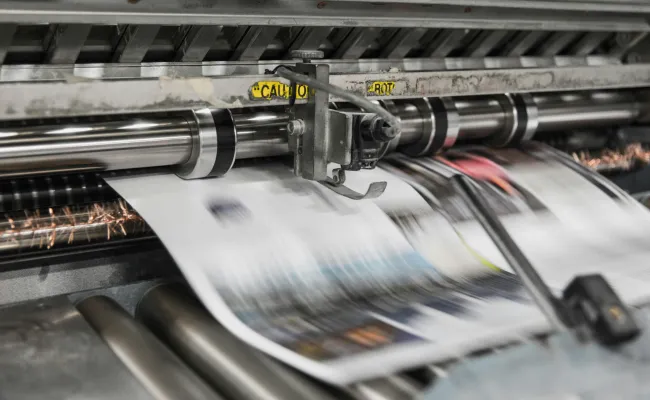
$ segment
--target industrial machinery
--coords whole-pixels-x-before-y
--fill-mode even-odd
[[[341,195],[355,199],[381,196],[386,184],[376,181],[362,194],[345,186],[345,172],[371,169],[385,156],[396,151],[412,157],[430,156],[461,145],[516,146],[525,141],[541,141],[571,154],[576,160],[603,173],[632,194],[650,191],[645,164],[650,163],[648,122],[650,74],[650,4],[640,0],[324,0],[35,0],[0,2],[0,246],[0,399],[50,398],[263,399],[323,398],[386,399],[415,398],[431,383],[453,382],[444,365],[432,365],[345,388],[332,388],[313,381],[253,351],[222,329],[180,285],[152,286],[180,279],[176,266],[143,219],[101,179],[106,174],[135,174],[152,169],[172,171],[184,179],[217,179],[235,166],[274,156],[291,160],[295,175],[321,183]],[[327,166],[333,163],[339,166],[330,175]]]

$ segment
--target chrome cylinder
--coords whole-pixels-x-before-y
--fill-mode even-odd
[[[537,95],[532,97],[538,107],[538,117],[539,123],[538,132],[547,132],[563,130],[577,130],[630,124],[636,120],[640,114],[641,106],[633,95],[629,93],[617,93],[607,92],[593,94]]]
[[[203,400],[215,400],[222,399],[211,388],[192,371],[174,354],[162,344],[158,340],[155,336],[133,318],[114,301],[106,297],[96,296],[85,299],[76,306],[90,324],[134,375],[156,399],[165,400],[190,399]]]
[[[163,285],[151,289],[142,299],[137,307],[136,316],[141,320],[191,366],[216,388],[225,394],[228,398],[244,400],[273,400],[300,399],[333,400],[331,396],[303,378],[281,366],[237,339],[208,314],[195,299],[186,294],[183,286]]]
[[[233,115],[237,133],[238,144],[237,149],[237,159],[244,159],[273,156],[286,154],[289,152],[286,127],[290,119],[288,114],[270,111],[250,113],[237,113]]]
[[[164,166],[182,164],[188,160],[191,154],[193,122],[182,116],[174,117],[145,117],[120,121],[82,122],[72,122],[61,125],[14,126],[0,130],[0,177],[80,171],[97,171]]]
[[[0,130],[0,178],[79,171],[99,171],[175,165],[179,177],[196,178],[222,175],[228,171],[236,159],[281,155],[289,153],[286,126],[289,119],[288,113],[275,111],[204,109],[174,115],[148,116],[124,119],[120,121],[70,120],[59,125],[10,126]],[[401,121],[402,131],[392,147],[415,156],[435,153],[460,141],[488,139],[490,144],[501,146],[529,139],[537,132],[594,128],[628,124],[639,118],[641,107],[633,93],[599,92],[598,93],[529,95],[525,94],[501,95],[488,97],[409,99],[386,102]]]
[[[504,129],[508,111],[504,110],[500,102],[495,97],[486,98],[482,96],[477,98],[464,98],[454,99],[455,105],[458,112],[460,121],[459,138],[466,140],[473,140],[486,138],[496,134]]]

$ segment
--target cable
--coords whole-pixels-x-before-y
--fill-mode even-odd
[[[374,113],[383,118],[388,127],[383,127],[382,130],[383,135],[387,141],[396,137],[401,131],[401,124],[399,119],[385,109],[362,96],[356,94],[344,89],[325,82],[320,81],[311,77],[291,71],[287,67],[281,66],[274,71],[278,76],[294,82],[304,84],[311,88],[322,90],[336,96],[344,99],[352,103],[369,112]]]

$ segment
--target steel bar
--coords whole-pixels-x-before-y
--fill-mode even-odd
[[[354,384],[348,388],[349,393],[361,400],[408,400],[417,398],[419,391],[412,383],[400,377],[387,377]]]
[[[420,40],[429,30],[425,28],[416,28],[414,29],[402,29],[398,30],[383,48],[381,54],[381,58],[396,59],[404,58],[411,50],[417,46]]]
[[[85,24],[63,24],[56,26],[50,26],[51,31],[47,43],[47,49],[45,59],[46,63],[59,64],[74,64],[78,57],[84,44],[86,41],[91,29],[91,25]]]
[[[0,212],[5,213],[26,210],[41,210],[52,208],[75,205],[97,203],[103,203],[117,200],[119,196],[98,174],[90,173],[86,174],[52,175],[41,177],[32,177],[20,179],[8,179],[0,181]]]
[[[156,25],[130,25],[122,28],[122,34],[115,49],[113,56],[113,62],[130,63],[141,63],[159,31],[160,27]]]
[[[352,30],[338,47],[334,55],[334,58],[347,59],[359,59],[368,48],[373,41],[378,37],[381,29],[377,28],[353,28]]]
[[[84,171],[97,171],[162,166],[182,164],[189,159],[191,150],[193,122],[190,118],[179,117],[136,118],[120,121],[88,122],[56,125],[12,126],[0,131],[0,176],[16,176],[19,170],[24,174],[39,174],[57,172]]]
[[[259,81],[271,81],[288,82],[280,78],[259,75],[255,76],[235,76],[122,80],[84,80],[77,82],[23,82],[0,84],[0,120],[8,120],[85,115],[132,113],[137,110],[146,112],[184,110],[191,108],[213,107],[218,108],[237,108],[262,105],[259,99],[253,99],[248,96],[249,89]],[[580,66],[557,68],[525,68],[503,69],[347,74],[331,74],[330,83],[363,96],[368,96],[368,86],[377,81],[394,81],[395,85],[390,95],[371,97],[378,99],[387,99],[515,93],[634,88],[650,86],[650,64]],[[288,104],[289,99],[277,98],[262,102],[266,106]],[[330,101],[342,101],[336,96],[332,96]]]
[[[155,398],[162,400],[188,399],[205,400],[217,400],[221,398],[202,380],[140,323],[136,321],[114,301],[106,297],[94,296],[82,301],[76,306],[90,324],[131,371],[142,384],[146,387]]]
[[[99,3],[94,0],[60,0],[55,2],[44,0],[18,1],[3,1],[0,7],[0,22],[23,23],[78,23],[80,19],[89,24],[138,24],[178,25],[187,24],[305,26],[370,26],[499,29],[524,29],[539,28],[553,30],[614,30],[641,31],[648,30],[648,23],[639,10],[648,9],[648,5],[633,7],[629,5],[614,10],[626,9],[630,14],[603,12],[599,9],[586,13],[582,10],[558,13],[556,9],[539,9],[533,13],[519,6],[506,8],[485,7],[487,0],[480,0],[484,7],[472,7],[472,12],[466,12],[463,6],[446,4],[429,7],[413,4],[390,5],[365,2],[347,3],[339,1],[327,2],[325,7],[314,1],[268,2],[261,3],[257,0],[224,0],[216,4],[209,2],[196,2],[189,4],[175,0],[140,0],[136,2],[127,2],[120,0],[106,0]]]
[[[269,111],[270,112],[263,112],[236,114],[233,115],[237,131],[237,159],[242,159],[273,156],[285,154],[289,153],[287,135],[288,135],[286,127],[289,120],[289,114]]]
[[[633,95],[622,93],[602,93],[596,97],[589,95],[545,95],[533,96],[539,110],[538,118],[539,122],[538,131],[551,131],[595,128],[607,126],[631,124],[640,114],[641,106]]]
[[[157,62],[139,64],[110,63],[96,64],[56,65],[44,67],[40,65],[5,65],[0,68],[0,83],[36,83],[77,80],[127,79],[136,81],[140,79],[173,79],[214,78],[228,76],[251,75],[264,75],[266,70],[272,70],[281,65],[286,65],[290,61],[274,60],[262,60],[257,62],[209,61],[194,63]],[[374,58],[355,60],[324,59],[318,61],[329,65],[331,74],[358,74],[370,71],[387,71],[394,69],[405,72],[458,70],[472,69],[477,59],[452,57],[450,58],[423,58],[389,59]],[[493,70],[501,70],[510,66],[530,68],[537,67],[555,66],[554,60],[566,66],[588,66],[595,67],[609,65],[621,65],[620,56],[602,55],[593,55],[586,57],[563,56],[552,59],[527,56],[505,57],[489,57],[484,59],[486,68]],[[297,49],[307,49],[317,47],[307,45],[303,47],[298,45]],[[431,31],[424,36],[431,36]],[[223,45],[224,40],[217,40]]]
[[[305,27],[300,32],[289,48],[286,53],[286,57],[290,58],[291,51],[296,50],[317,50],[323,44],[334,28],[330,27]]]
[[[297,399],[331,400],[335,399],[310,382],[276,363],[239,340],[218,323],[195,299],[188,295],[186,289],[177,285],[163,285],[151,289],[140,301],[136,313],[137,317],[173,349],[179,354],[182,359],[200,373],[202,377],[229,398],[244,400],[274,400]]]
[[[280,28],[272,26],[253,26],[248,28],[238,41],[231,57],[232,60],[259,60],[269,45],[274,39]]]
[[[125,117],[117,121],[107,122],[77,120],[72,122],[61,121],[61,125],[8,126],[0,132],[0,176],[9,177],[70,171],[98,171],[148,167],[180,165],[189,160],[194,144],[193,139],[200,128],[193,120],[191,111],[184,114],[159,116]],[[641,105],[633,93],[598,92],[577,94],[540,94],[532,97],[539,113],[537,132],[543,132],[623,125],[631,123],[640,115]],[[286,123],[290,120],[288,114],[268,108],[260,110],[241,109],[233,112],[233,121],[237,134],[236,159],[242,159],[288,154]],[[514,111],[496,97],[453,98],[458,115],[458,140],[479,139],[487,138],[503,132],[507,119],[512,119]],[[431,111],[413,104],[407,100],[400,100],[396,104],[396,116],[400,118],[403,131],[398,143],[402,146],[416,142],[431,129]]]
[[[490,208],[471,179],[462,175],[457,175],[451,178],[452,186],[468,208],[474,217],[486,231],[501,253],[522,281],[539,307],[556,330],[565,330],[571,326],[569,315],[564,307],[555,297],[550,289],[536,271],[530,262],[503,226],[496,215]]]
[[[502,52],[502,56],[515,57],[519,57],[524,55],[534,47],[547,33],[542,31],[524,31],[516,34],[505,46]]]
[[[175,60],[181,62],[199,62],[203,60],[216,41],[222,29],[222,26],[191,26],[179,42],[176,49]]]
[[[13,41],[14,36],[17,29],[17,24],[2,24],[0,27],[0,65],[4,63],[4,61]]]
[[[455,100],[456,109],[458,110],[460,121],[459,137],[462,139],[478,139],[488,137],[502,130],[505,124],[506,114],[507,110],[504,110],[499,102],[492,98],[468,98]]]

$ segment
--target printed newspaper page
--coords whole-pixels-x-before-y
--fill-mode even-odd
[[[341,385],[463,355],[471,351],[515,340],[550,329],[546,320],[532,302],[524,288],[501,259],[486,260],[482,253],[494,252],[492,243],[478,232],[468,243],[450,223],[447,217],[433,211],[428,203],[410,186],[382,169],[349,174],[347,184],[362,192],[371,181],[388,181],[388,191],[375,202],[348,200],[318,184],[293,177],[284,166],[266,166],[262,169],[237,168],[221,179],[185,181],[168,174],[106,179],[147,221],[170,252],[194,291],[214,317],[241,339],[284,362],[322,380]]]
[[[631,304],[646,304],[650,299],[650,269],[646,261],[650,255],[648,240],[650,236],[650,213],[614,186],[604,186],[602,179],[589,171],[571,168],[550,157],[546,151],[522,151],[515,149],[495,149],[478,148],[465,151],[453,151],[435,160],[417,162],[445,177],[450,171],[467,173],[474,177],[511,236],[520,247],[549,286],[558,293],[578,274],[603,273],[625,301]],[[459,221],[455,226],[469,242],[485,236],[483,230],[473,220]],[[483,255],[488,259],[501,260],[501,256],[492,245],[474,244],[483,249]],[[462,214],[462,205],[449,199],[444,206],[453,212]],[[494,200],[503,196],[511,198],[511,205],[522,205],[508,211],[506,205]],[[438,189],[437,196],[442,199],[448,197]],[[442,185],[432,185],[434,190]]]

